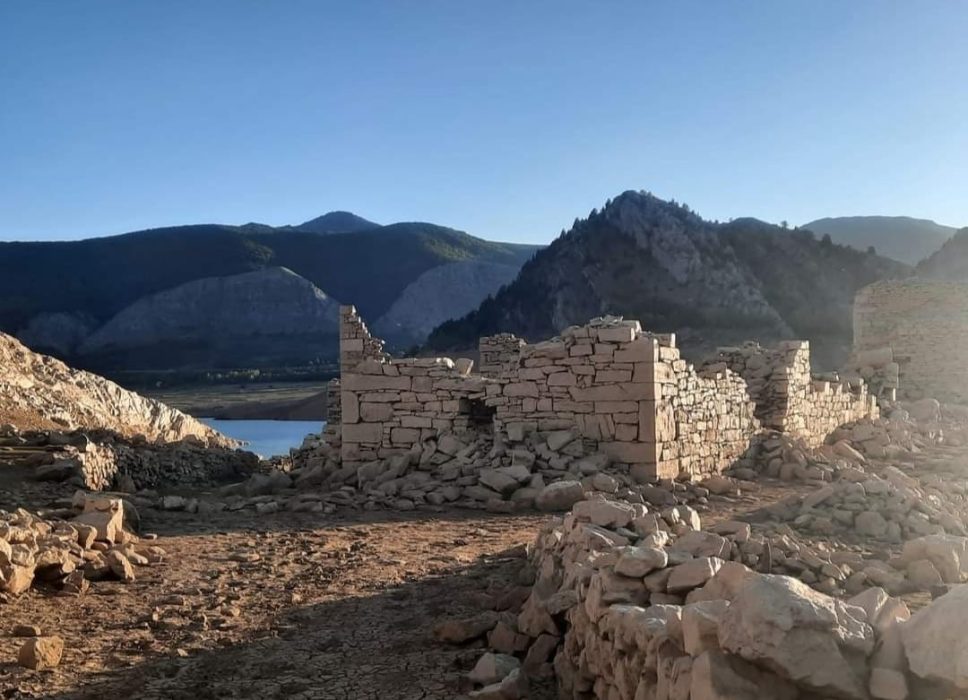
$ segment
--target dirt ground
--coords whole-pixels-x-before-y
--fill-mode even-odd
[[[197,515],[151,511],[142,513],[142,532],[154,533],[169,556],[164,563],[138,568],[135,583],[96,582],[82,598],[59,598],[54,590],[35,590],[0,606],[0,698],[153,698],[446,699],[461,695],[463,677],[481,654],[480,644],[460,649],[435,641],[431,630],[437,621],[501,608],[521,590],[519,578],[525,547],[550,516],[535,514],[508,516],[461,510],[341,513],[331,516],[283,513],[261,516],[245,511]],[[65,640],[65,656],[59,668],[35,673],[17,666],[15,657],[22,641],[9,635],[14,625],[34,625]],[[59,487],[27,481],[24,470],[8,468],[0,476],[0,508],[49,506],[70,493]],[[736,498],[718,498],[704,517],[709,523],[743,513],[798,492],[804,487],[779,483]]]
[[[0,698],[98,699],[102,697],[205,700],[212,698],[378,699],[452,699],[467,689],[461,680],[482,653],[482,643],[458,649],[435,640],[431,631],[439,620],[506,608],[523,589],[520,577],[525,547],[551,515],[494,515],[475,511],[439,509],[406,512],[339,512],[331,516],[287,512],[258,516],[250,510],[199,514],[150,510],[142,513],[142,532],[155,533],[169,557],[164,563],[137,568],[138,580],[129,584],[101,580],[82,597],[59,597],[54,590],[33,590],[0,606]],[[755,520],[763,508],[816,489],[809,484],[768,480],[737,496],[711,496],[707,507],[700,507],[704,524],[735,518]],[[43,508],[70,496],[70,489],[27,480],[24,468],[0,467],[0,508]],[[56,669],[33,673],[16,665],[16,655],[22,641],[9,635],[15,625],[37,625],[44,634],[57,634],[65,640],[64,660]]]
[[[98,582],[81,598],[60,598],[52,591],[34,590],[0,607],[0,698],[39,698],[452,698],[459,694],[461,678],[481,654],[480,648],[457,649],[434,640],[431,628],[442,618],[480,613],[513,590],[523,559],[522,544],[531,540],[545,516],[505,517],[457,511],[428,514],[365,513],[337,519],[295,514],[256,517],[249,512],[195,518],[184,513],[146,522],[170,556],[166,563],[140,568],[134,583]],[[15,660],[21,641],[8,635],[17,624],[38,625],[44,633],[61,635],[65,642],[64,660],[57,669],[35,672],[17,667]]]

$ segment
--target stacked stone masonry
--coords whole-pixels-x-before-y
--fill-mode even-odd
[[[808,341],[783,341],[775,348],[764,348],[755,343],[748,343],[740,347],[721,347],[717,358],[705,364],[703,370],[709,372],[729,369],[745,379],[750,398],[755,404],[755,414],[763,426],[804,439],[809,446],[820,445],[830,433],[840,425],[867,417],[876,418],[879,414],[875,397],[869,394],[865,382],[858,378],[851,381],[836,381],[816,380],[811,377],[809,345]]]
[[[854,355],[850,365],[869,377],[882,375],[888,389],[896,387],[903,398],[914,399],[933,397],[943,402],[968,403],[968,364],[964,359],[964,348],[968,342],[968,284],[912,278],[906,280],[878,282],[859,291],[854,304]]]
[[[510,364],[516,362],[520,355],[522,346],[525,345],[525,341],[510,333],[504,333],[491,336],[482,337],[479,341],[479,373],[483,376],[491,378],[498,378]]]
[[[340,425],[342,421],[341,410],[341,386],[339,378],[329,380],[325,388],[326,402],[326,419],[328,425]]]
[[[769,352],[771,371],[751,391],[743,374],[729,365],[739,363],[731,354],[698,370],[681,358],[673,336],[644,332],[637,321],[608,317],[565,329],[559,337],[530,345],[509,334],[482,339],[480,349],[486,373],[472,374],[471,360],[442,358],[392,359],[382,351],[382,342],[372,337],[353,307],[342,308],[341,457],[345,466],[404,455],[420,456],[425,442],[448,432],[458,435],[487,431],[518,442],[524,434],[569,431],[583,439],[584,450],[605,452],[615,468],[626,469],[636,481],[720,472],[742,455],[761,428],[761,415],[769,416],[771,425],[817,442],[842,423],[877,413],[861,383],[855,390],[810,381],[808,344],[794,343]],[[770,398],[766,410],[758,402]]]

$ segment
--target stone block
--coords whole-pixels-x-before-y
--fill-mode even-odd
[[[358,399],[356,393],[343,390],[340,394],[341,420],[344,423],[356,423],[360,420]]]
[[[359,407],[360,418],[365,422],[382,422],[388,420],[392,417],[394,412],[392,406],[386,403],[370,403],[364,402]]]
[[[408,391],[412,389],[412,379],[408,376],[380,376],[349,373],[342,377],[342,387],[349,391],[381,391],[385,390]]]
[[[409,428],[401,428],[392,428],[390,436],[391,442],[395,444],[411,444],[419,442],[421,438],[420,430]]]
[[[342,441],[345,443],[378,443],[382,442],[383,434],[383,425],[379,423],[360,423],[356,424],[344,424],[342,427]]]

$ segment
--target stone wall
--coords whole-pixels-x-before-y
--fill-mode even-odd
[[[196,441],[187,440],[182,442],[164,444],[112,442],[97,443],[88,442],[78,449],[71,448],[77,484],[91,490],[105,490],[120,486],[125,478],[137,489],[175,486],[204,485],[234,481],[247,477],[259,467],[259,458],[254,454],[246,451],[207,446]]]
[[[898,364],[898,392],[901,397],[913,399],[932,397],[944,402],[968,403],[968,364],[964,357],[964,349],[968,342],[968,284],[912,278],[907,280],[878,282],[859,291],[854,304],[854,354],[890,348],[892,352],[891,362]]]
[[[344,464],[368,462],[414,451],[421,452],[423,442],[446,432],[464,434],[479,424],[484,404],[486,378],[469,374],[473,364],[468,360],[452,360],[448,358],[416,358],[392,359],[383,350],[383,341],[372,336],[353,307],[341,307],[341,376],[340,380],[341,434],[341,457]],[[486,415],[487,429],[491,429],[490,413]]]
[[[326,399],[326,419],[327,425],[339,425],[342,421],[341,398],[341,384],[339,378],[334,378],[327,383],[325,391]]]
[[[839,426],[863,418],[876,418],[878,414],[875,398],[869,394],[864,381],[838,382],[815,380],[811,376],[809,343],[805,341],[783,341],[774,348],[764,348],[754,342],[738,347],[720,348],[718,357],[704,365],[704,371],[709,372],[730,369],[745,379],[750,397],[755,404],[755,414],[763,426],[804,439],[810,446],[821,444],[829,433]]]
[[[654,411],[657,448],[655,473],[661,477],[675,477],[681,474],[697,475],[722,472],[749,448],[750,442],[760,426],[754,414],[755,406],[749,395],[746,382],[731,370],[699,371],[681,359],[672,339],[672,345],[660,345],[656,373],[657,382],[661,388]]]
[[[656,513],[643,506],[591,495],[543,529],[531,550],[534,584],[518,616],[488,635],[489,646],[501,654],[486,654],[470,674],[473,681],[495,661],[504,661],[502,673],[485,675],[479,697],[526,697],[529,680],[554,676],[558,698],[625,700],[656,698],[686,700],[779,700],[827,698],[896,700],[963,697],[963,675],[944,648],[963,644],[963,622],[956,611],[968,601],[968,586],[958,586],[912,615],[904,601],[877,587],[866,588],[846,600],[815,590],[795,577],[754,571],[773,566],[763,552],[781,550],[744,522],[726,521],[708,530],[699,530],[699,515],[682,505]],[[912,540],[911,557],[928,550],[965,551],[963,537]],[[837,568],[829,552],[815,558],[827,568]],[[954,566],[951,580],[964,578]]]
[[[383,349],[384,341],[371,335],[367,327],[354,306],[340,306],[340,368],[353,368],[365,359],[384,361],[389,357]]]
[[[763,424],[819,444],[836,426],[877,412],[860,382],[857,389],[810,380],[808,343],[786,342],[773,351],[753,346],[725,350],[719,360],[698,370],[681,358],[673,335],[643,332],[638,321],[607,317],[565,329],[559,337],[529,345],[509,333],[481,339],[480,350],[486,374],[471,375],[471,361],[445,358],[392,359],[382,351],[382,341],[372,337],[352,307],[344,307],[341,355],[342,461],[349,465],[384,459],[407,452],[419,457],[426,443],[446,432],[462,436],[482,429],[502,436],[510,443],[520,442],[525,434],[569,431],[581,439],[585,453],[604,452],[613,468],[640,481],[721,472],[743,453]]]
[[[525,341],[510,333],[503,333],[492,336],[486,336],[479,339],[479,364],[478,371],[483,377],[498,378],[509,364],[517,361],[521,352],[521,348],[525,345]]]

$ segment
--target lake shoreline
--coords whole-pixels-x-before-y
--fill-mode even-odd
[[[143,392],[147,395],[193,416],[222,420],[272,420],[295,421],[324,421],[327,416],[325,384],[317,382],[274,382],[263,384],[236,384],[197,386],[190,386]]]
[[[245,442],[243,449],[253,452],[266,459],[277,456],[287,456],[291,449],[300,447],[306,435],[321,433],[325,426],[325,421],[263,420],[225,420],[209,417],[199,417],[200,421],[224,435]]]

